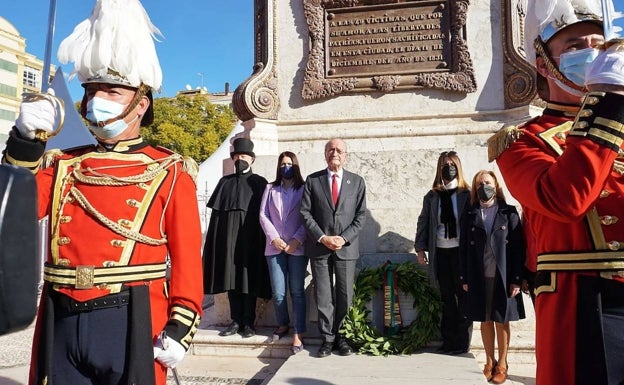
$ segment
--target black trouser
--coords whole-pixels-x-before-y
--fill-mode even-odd
[[[469,321],[463,310],[465,307],[465,293],[461,287],[460,274],[459,247],[455,248],[437,248],[436,253],[437,279],[439,284],[442,303],[441,333],[443,341],[443,349],[448,350],[458,350],[465,351],[469,350],[472,327],[472,322]]]
[[[577,329],[576,366],[576,384],[590,384],[619,385],[624,384],[624,283],[612,280],[589,276],[578,276]]]
[[[255,295],[242,293],[232,290],[228,291],[228,296],[230,308],[231,319],[241,327],[248,326],[254,328],[256,313],[256,302],[257,296]]]
[[[129,339],[128,330],[129,319],[128,306],[120,306],[75,313],[66,312],[66,306],[59,306],[56,310],[54,330],[55,330],[52,364],[52,384],[90,385],[95,383],[105,385],[115,385],[125,382],[127,357],[126,351]]]

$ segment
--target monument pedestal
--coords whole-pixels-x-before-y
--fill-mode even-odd
[[[535,75],[517,47],[522,47],[521,5],[509,0],[472,2],[464,1],[438,2],[380,0],[283,2],[275,0],[256,0],[256,64],[252,75],[236,89],[233,99],[234,110],[243,123],[244,131],[236,135],[250,137],[255,143],[256,160],[252,169],[270,180],[274,178],[278,154],[287,150],[297,154],[304,177],[325,167],[324,146],[330,138],[339,137],[346,141],[348,156],[345,169],[363,176],[367,187],[367,222],[358,240],[363,260],[378,266],[390,256],[415,260],[413,246],[417,220],[425,194],[432,188],[439,152],[452,150],[457,152],[462,162],[465,179],[469,180],[481,169],[496,170],[495,164],[488,163],[487,139],[504,125],[521,123],[529,118],[529,103],[535,95]],[[225,325],[229,320],[227,302],[217,299],[211,321],[215,325]],[[258,326],[275,323],[271,305],[258,306]],[[308,314],[315,317],[315,309]]]

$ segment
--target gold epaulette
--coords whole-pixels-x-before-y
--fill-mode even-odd
[[[199,167],[197,163],[192,157],[188,156],[184,156],[183,159],[183,165],[182,170],[190,175],[193,181],[196,183],[197,178],[199,171]]]
[[[62,150],[58,149],[51,149],[53,150],[46,151],[43,156],[42,159],[41,167],[42,169],[50,167],[54,164],[56,158],[63,155],[64,154]]]
[[[488,146],[488,162],[492,162],[499,156],[514,142],[519,138],[522,133],[522,129],[518,126],[508,126],[501,129],[487,140]]]
[[[196,161],[192,157],[188,156],[183,156],[165,147],[157,146],[156,148],[171,155],[182,159],[182,170],[191,176],[192,180],[196,183],[197,175],[198,177],[199,167]]]

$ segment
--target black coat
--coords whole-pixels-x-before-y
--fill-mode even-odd
[[[439,216],[440,200],[438,192],[432,189],[427,192],[423,199],[422,208],[417,221],[417,227],[414,246],[415,250],[426,250],[429,259],[428,270],[429,283],[434,287],[438,287],[437,277],[438,275],[436,250],[437,246],[437,229],[439,222]],[[458,189],[456,192],[457,214],[461,219],[461,214],[469,204],[470,200],[470,189]],[[461,238],[461,230],[459,235]]]
[[[232,290],[240,293],[251,294],[263,298],[271,298],[271,289],[267,263],[264,255],[265,237],[259,221],[260,204],[267,180],[259,175],[250,172],[241,175],[231,174],[221,178],[207,205],[212,211],[203,251],[204,275],[204,292],[209,295]]]
[[[520,285],[525,257],[525,244],[520,219],[515,207],[499,199],[497,213],[494,220],[489,241],[487,237],[483,222],[479,216],[479,204],[473,205],[464,211],[460,220],[460,238],[461,282],[468,285],[466,314],[472,321],[485,321],[485,303],[486,295],[483,258],[486,242],[490,242],[496,261],[497,265],[493,295],[491,320],[500,323],[522,319],[525,315],[521,294],[510,298],[510,292],[511,284]]]

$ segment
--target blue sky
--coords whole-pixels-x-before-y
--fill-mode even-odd
[[[624,38],[624,2],[621,0],[614,0],[615,13],[610,17],[615,18],[611,22],[614,28],[606,32],[607,36],[611,32],[612,34],[618,36],[608,36],[610,37],[617,38],[615,37]]]
[[[188,84],[195,88],[203,84],[210,92],[223,92],[228,81],[231,92],[252,73],[254,55],[253,48],[253,0],[182,0],[174,1],[152,0],[141,1],[152,21],[165,37],[155,44],[163,72],[163,89],[161,94],[154,97],[173,96]],[[43,60],[48,27],[48,19],[50,4],[49,0],[2,0],[0,15],[12,23],[22,36],[26,38],[26,51]],[[56,56],[58,45],[73,29],[77,24],[88,17],[96,0],[56,0],[56,20],[51,61],[54,65],[59,65]],[[67,84],[73,99],[78,101],[83,94],[77,77]],[[71,63],[62,67],[64,73],[69,74],[72,69]]]

